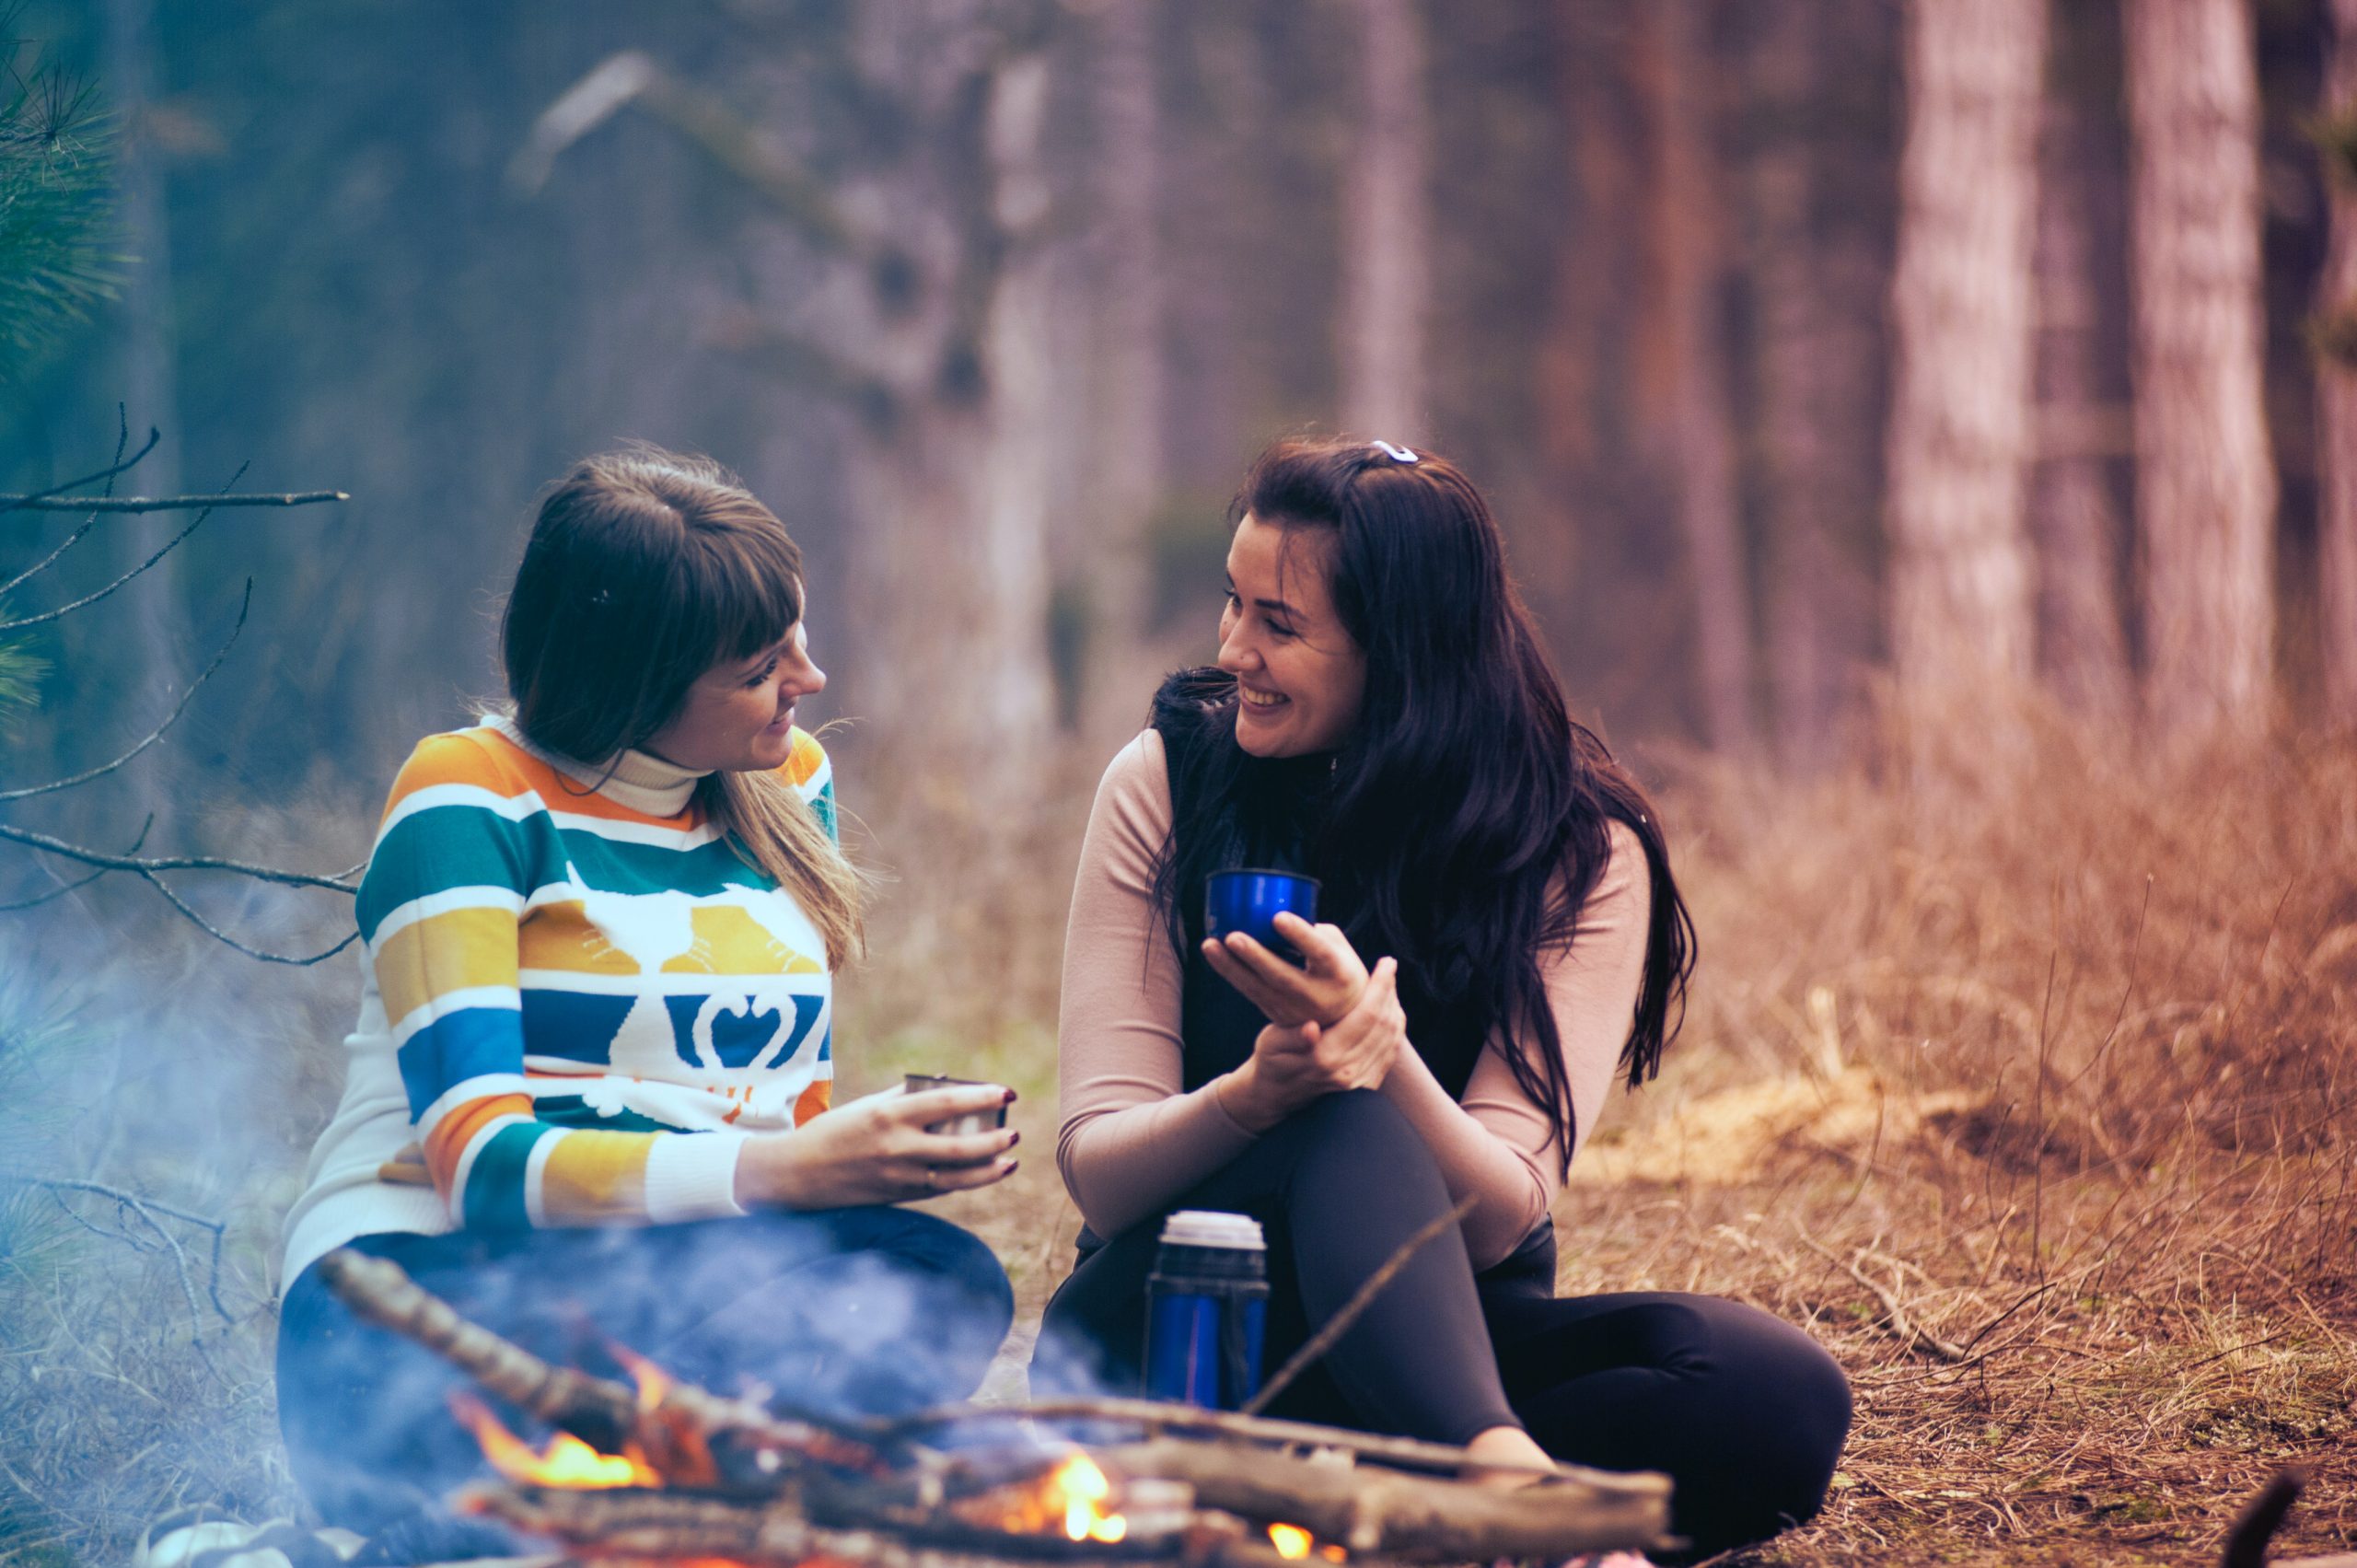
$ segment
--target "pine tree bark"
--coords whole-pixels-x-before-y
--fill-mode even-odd
[[[1107,738],[1132,731],[1154,671],[1144,668],[1153,597],[1149,526],[1167,482],[1167,389],[1164,346],[1165,271],[1157,222],[1162,187],[1159,145],[1162,134],[1155,37],[1159,0],[1110,0],[1096,17],[1096,118],[1103,139],[1098,193],[1097,341],[1094,360],[1097,441],[1092,455],[1101,486],[1093,526],[1079,551],[1088,622],[1082,709],[1086,729]]]
[[[2331,0],[2332,35],[2326,78],[2324,123],[2331,228],[2328,255],[2317,292],[2319,520],[2319,597],[2324,708],[2329,723],[2357,727],[2357,0]]]
[[[2269,692],[2273,615],[2270,577],[2276,482],[2264,426],[2257,86],[2251,15],[2242,0],[2127,0],[2125,41],[2131,127],[2136,478],[2148,713],[2162,731],[2189,738],[2259,719]]]
[[[1356,0],[1356,32],[1360,49],[1360,134],[1349,151],[1345,176],[1339,339],[1343,425],[1354,434],[1403,444],[1422,438],[1425,423],[1425,323],[1431,275],[1426,187],[1429,136],[1424,92],[1424,50],[1414,0]]]
[[[1892,652],[1900,691],[1909,701],[1943,705],[2025,679],[2031,670],[2032,619],[2024,504],[2028,451],[2036,111],[2047,28],[2044,0],[1917,0],[1910,8],[1906,69],[1910,119],[1902,157],[1899,247],[1893,292],[1897,365],[1888,451]]]
[[[1721,297],[1724,283],[1724,245],[1717,216],[1722,206],[1711,149],[1711,106],[1714,100],[1696,0],[1654,0],[1642,13],[1646,45],[1643,64],[1654,111],[1655,178],[1648,205],[1667,347],[1674,484],[1695,602],[1697,660],[1708,742],[1724,752],[1749,753],[1758,743],[1751,714],[1753,633],[1735,472],[1733,428]]]
[[[2114,188],[2116,77],[2101,17],[2090,7],[2065,6],[2054,16],[2055,40],[2039,139],[2035,277],[2038,461],[2032,476],[2029,520],[2038,560],[2038,668],[2058,695],[2083,714],[2115,717],[2126,714],[2131,690],[2119,581],[2124,527],[2108,473],[2110,410],[2106,394],[2106,307],[2113,281],[2104,264],[2119,248],[2106,194]]]
[[[1763,561],[1766,664],[1777,760],[1787,771],[1807,773],[1829,763],[1862,673],[1875,657],[1883,615],[1872,553],[1878,533],[1885,331],[1879,303],[1887,285],[1887,259],[1877,228],[1887,211],[1864,197],[1887,184],[1875,139],[1846,110],[1890,42],[1878,0],[1766,0],[1747,10],[1746,213]]]

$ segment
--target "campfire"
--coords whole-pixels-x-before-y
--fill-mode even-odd
[[[458,1507],[554,1542],[578,1560],[688,1563],[707,1568],[1021,1568],[1039,1563],[1173,1564],[1184,1568],[1280,1568],[1286,1562],[1421,1563],[1546,1558],[1657,1544],[1666,1533],[1668,1482],[1659,1476],[1557,1469],[1527,1488],[1505,1492],[1457,1480],[1460,1448],[1132,1399],[1068,1400],[1008,1410],[957,1406],[905,1419],[838,1423],[798,1417],[695,1387],[618,1349],[635,1388],[550,1365],[459,1316],[390,1263],[343,1251],[323,1264],[331,1287],[361,1316],[437,1351],[498,1401],[555,1431],[540,1447],[520,1438],[484,1399],[462,1394],[452,1404],[503,1481],[470,1489]],[[1089,1446],[1062,1434],[1085,1430]]]

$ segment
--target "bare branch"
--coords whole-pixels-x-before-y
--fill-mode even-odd
[[[122,448],[127,440],[127,426],[119,438],[116,461],[107,468],[70,481],[46,491],[34,493],[26,496],[6,498],[8,504],[0,506],[0,510],[22,509],[31,504],[75,491],[93,483],[106,482],[110,494],[112,479],[134,467],[151,452],[160,440],[160,430],[151,427],[145,442],[137,452],[127,459],[121,457]],[[119,422],[122,412],[119,404]]]
[[[302,493],[224,494],[119,498],[0,494],[0,510],[56,511],[87,510],[96,513],[139,513],[226,507],[291,507],[350,500],[349,494],[338,491],[318,491]]]
[[[1845,1260],[1805,1233],[1801,1237],[1804,1244],[1843,1269],[1858,1283],[1873,1295],[1885,1312],[1882,1322],[1896,1339],[1938,1360],[1951,1365],[1967,1361],[1969,1352],[1914,1321],[1894,1291],[1868,1277],[1855,1260]]]
[[[0,598],[17,588],[49,568],[70,549],[80,542],[95,527],[96,517],[94,514],[64,539],[60,544],[42,559],[0,586]]]
[[[221,1242],[227,1223],[125,1190],[88,1179],[39,1176],[25,1172],[0,1171],[0,1184],[29,1186],[60,1196],[67,1191],[99,1196],[115,1203],[118,1213],[134,1216],[173,1254],[193,1320],[202,1318],[185,1250],[158,1216],[168,1218],[208,1231],[214,1239],[207,1292],[212,1307],[225,1325],[237,1321],[220,1296]],[[142,1245],[126,1231],[110,1233],[99,1229],[70,1208],[66,1211],[87,1228],[143,1250]]]
[[[140,874],[189,870],[223,871],[288,886],[319,888],[355,894],[358,886],[353,879],[365,868],[366,863],[333,876],[293,871],[226,858],[196,856],[138,857],[131,854],[110,854],[11,824],[0,823],[0,840],[11,841],[89,865]]]
[[[609,57],[544,110],[508,168],[510,183],[527,193],[540,191],[551,175],[556,157],[623,109],[635,105],[687,138],[810,239],[832,250],[865,257],[875,249],[863,240],[827,187],[757,126],[714,96],[679,81],[641,51],[624,51]]]
[[[0,803],[63,791],[86,784],[124,766],[157,742],[183,714],[199,689],[217,671],[239,636],[249,614],[253,582],[248,578],[235,624],[210,664],[197,676],[168,716],[131,749],[107,763],[45,784],[0,791]]]
[[[333,957],[359,939],[356,929],[329,948],[309,956],[283,955],[252,947],[230,935],[208,921],[167,884],[152,873],[141,872],[140,876],[177,911],[208,935],[243,955],[261,961],[295,967],[310,967]]]
[[[96,523],[96,515],[92,514],[86,521],[46,556],[0,587],[0,598],[46,570],[87,535]],[[123,451],[128,443],[128,428],[122,405],[118,404],[119,431],[113,469],[104,473],[105,494],[110,497],[116,475],[130,465],[124,461]],[[151,450],[159,438],[160,431],[151,428],[147,444],[131,462],[135,463]],[[91,481],[86,479],[72,482],[64,488],[78,489]]]
[[[58,620],[68,614],[106,598],[128,583],[151,569],[202,526],[210,515],[209,511],[200,513],[194,520],[143,562],[99,589],[82,598],[41,613],[0,622],[0,633],[6,633]]]
[[[62,882],[48,891],[29,899],[0,904],[0,912],[13,912],[38,907],[68,895],[100,879],[110,873],[111,868],[101,867],[70,882]],[[150,813],[133,844],[123,853],[127,855],[136,854],[154,825],[154,814]]]

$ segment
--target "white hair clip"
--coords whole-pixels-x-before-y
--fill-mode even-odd
[[[1394,461],[1402,464],[1412,464],[1418,461],[1418,456],[1414,451],[1383,440],[1375,440],[1369,444],[1378,449]]]

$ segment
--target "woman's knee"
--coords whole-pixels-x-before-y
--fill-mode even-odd
[[[1431,1164],[1429,1149],[1396,1106],[1376,1089],[1350,1089],[1325,1095],[1305,1106],[1262,1137],[1295,1146],[1303,1154],[1342,1154],[1373,1163],[1406,1159]]]

